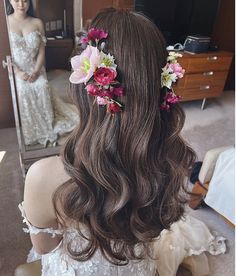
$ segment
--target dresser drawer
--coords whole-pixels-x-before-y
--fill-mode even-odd
[[[209,71],[207,72],[200,73],[194,74],[185,74],[185,76],[181,79],[178,80],[177,85],[178,87],[187,88],[194,88],[208,85],[212,86],[221,86],[225,83],[227,76],[228,72],[226,71],[219,72]]]
[[[229,68],[231,63],[232,57],[221,56],[217,56],[217,53],[215,56],[211,56],[198,58],[187,59],[183,58],[179,60],[179,62],[185,70],[185,73],[196,73],[200,72],[217,71],[228,71]]]
[[[216,87],[214,86],[210,86],[206,87],[203,87],[186,89],[176,88],[175,91],[176,94],[181,96],[182,97],[181,101],[196,100],[198,99],[209,98],[217,97],[221,95],[223,91],[223,86]]]

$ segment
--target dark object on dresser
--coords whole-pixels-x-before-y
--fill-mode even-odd
[[[210,43],[210,37],[200,36],[187,36],[187,37],[184,44],[184,51],[192,53],[203,53],[208,51]]]

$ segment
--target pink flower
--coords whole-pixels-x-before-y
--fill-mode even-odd
[[[98,94],[99,90],[98,86],[93,84],[88,84],[86,87],[86,89],[89,95],[94,96],[96,96]]]
[[[108,106],[108,111],[113,114],[121,111],[121,108],[117,103],[113,102],[114,103],[110,103]]]
[[[71,75],[69,79],[71,83],[78,84],[83,83],[87,83],[89,80],[93,75],[98,66],[100,65],[101,61],[101,55],[98,49],[95,47],[88,45],[86,49],[79,55],[74,56],[71,60],[72,68],[74,71]]]
[[[185,71],[181,66],[179,63],[170,63],[169,65],[168,63],[168,68],[170,68],[173,72],[174,73],[176,74],[177,78],[182,78],[185,72]]]
[[[97,69],[95,73],[94,74],[94,78],[96,82],[100,85],[104,86],[108,85],[115,79],[117,74],[115,70],[109,68],[105,68],[101,67],[102,68]]]
[[[107,38],[108,35],[109,34],[104,31],[105,30],[93,28],[89,30],[87,37],[88,41],[95,40],[99,40]]]
[[[84,44],[88,43],[89,41],[88,37],[83,37],[80,42]]]
[[[171,91],[167,93],[164,99],[167,103],[174,104],[180,101],[181,97],[173,93],[175,92]]]
[[[120,96],[124,96],[125,92],[124,94],[124,88],[122,87],[116,87],[118,88],[114,88],[112,91],[114,95],[119,97]]]
[[[163,103],[162,105],[161,103],[160,109],[162,110],[169,111],[170,109],[170,105],[165,103]]]
[[[108,100],[98,96],[96,99],[97,100],[97,104],[100,105],[104,105],[108,104]]]

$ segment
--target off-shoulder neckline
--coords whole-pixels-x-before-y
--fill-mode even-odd
[[[35,30],[33,31],[32,31],[24,35],[22,35],[18,33],[13,31],[9,31],[9,33],[16,35],[21,38],[24,38],[34,33],[39,33],[37,34],[43,35],[39,32],[41,31]]]

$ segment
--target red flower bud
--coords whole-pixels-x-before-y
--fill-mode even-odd
[[[114,101],[112,104],[111,102],[108,106],[108,111],[113,114],[116,113],[120,112],[121,110],[120,106],[116,103]]]
[[[94,96],[98,95],[99,89],[96,85],[92,84],[88,84],[86,87],[86,89],[89,95]]]
[[[91,28],[88,33],[87,38],[88,36],[88,40],[100,40],[104,38],[107,38],[108,34],[109,33],[107,33],[103,30],[101,29]]]
[[[124,96],[125,92],[124,94],[124,90],[123,87],[116,87],[118,88],[114,88],[112,91],[114,95],[119,97],[120,96]]]
[[[102,97],[108,97],[112,99],[113,97],[113,92],[109,90],[103,89],[101,91],[100,89],[99,96]]]

